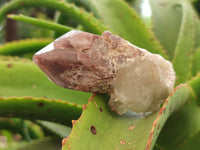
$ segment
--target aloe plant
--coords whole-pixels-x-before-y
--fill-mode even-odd
[[[14,0],[6,3],[0,3],[0,24],[5,26],[5,21],[6,17],[24,23],[38,26],[37,30],[51,30],[52,36],[47,38],[41,35],[40,38],[32,37],[9,42],[4,42],[0,46],[0,117],[5,117],[0,119],[1,136],[7,136],[12,142],[8,141],[7,149],[59,149],[62,142],[62,150],[73,149],[85,149],[89,150],[98,149],[116,149],[120,150],[127,149],[148,150],[169,149],[184,150],[200,148],[199,140],[200,126],[200,112],[199,108],[200,100],[200,39],[200,30],[199,11],[193,6],[200,1],[178,0],[153,0],[148,2],[152,13],[149,24],[144,23],[145,16],[135,10],[140,10],[142,5],[135,5],[136,1],[131,0],[127,1],[121,0],[87,0],[83,1],[73,0],[68,1],[46,0]],[[165,101],[159,111],[146,115],[135,115],[129,112],[124,115],[120,116],[116,114],[109,108],[108,103],[109,95],[103,94],[94,94],[66,89],[57,86],[47,79],[37,66],[30,59],[34,53],[53,41],[58,36],[73,29],[77,29],[96,34],[100,34],[106,30],[119,35],[133,44],[139,47],[146,49],[152,53],[156,53],[161,55],[172,62],[176,73],[176,86],[174,90]],[[48,19],[33,18],[29,13],[23,15],[18,13],[29,12],[30,8],[44,8],[53,12],[55,17]],[[10,138],[15,133],[21,134],[21,140],[17,142]],[[9,14],[14,11],[19,14]]]

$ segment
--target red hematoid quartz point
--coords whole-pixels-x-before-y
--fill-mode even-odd
[[[118,36],[114,35],[107,31],[106,31],[100,36],[85,32],[74,30],[72,30],[59,38],[35,54],[33,60],[53,82],[62,87],[66,88],[95,93],[106,93],[111,95],[109,104],[112,110],[119,114],[123,114],[129,110],[136,112],[149,112],[158,110],[160,105],[172,90],[175,82],[175,74],[171,63],[160,56],[156,54],[152,54],[145,50],[135,46]]]

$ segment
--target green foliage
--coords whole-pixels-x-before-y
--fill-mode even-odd
[[[190,99],[191,91],[187,86],[183,85],[177,88],[174,92],[165,102],[165,103],[159,112],[154,113],[147,115],[126,114],[122,116],[117,115],[113,112],[112,112],[108,106],[107,101],[105,101],[106,97],[101,95],[98,95],[91,99],[88,105],[83,105],[83,112],[81,117],[77,121],[73,121],[73,129],[71,133],[69,138],[67,138],[64,145],[63,150],[74,149],[94,149],[98,150],[105,149],[138,149],[136,150],[152,149],[157,137],[169,115],[173,113],[177,108],[182,107],[187,100]],[[88,137],[82,139],[81,137]],[[85,143],[83,144],[76,144],[78,143]]]
[[[16,149],[14,150],[42,150],[46,149],[51,150],[58,150],[62,147],[61,146],[59,143],[62,141],[58,138],[54,137],[45,137],[47,138],[43,138],[38,140],[33,141],[23,145]]]
[[[20,21],[34,25],[48,29],[53,30],[60,33],[61,34],[63,34],[73,29],[73,28],[58,24],[52,22],[39,19],[34,19],[36,18],[29,17],[22,15],[15,15],[11,14],[11,15],[6,16],[11,19],[13,19],[19,21]]]
[[[0,68],[1,72],[0,81],[1,82],[0,87],[0,96],[3,97],[12,97],[10,96],[22,97],[26,96],[27,97],[41,98],[42,97],[45,99],[60,99],[64,101],[76,102],[78,104],[82,104],[87,103],[87,100],[91,94],[82,92],[65,89],[57,86],[47,79],[45,75],[41,72],[37,66],[29,60],[27,59],[23,59],[10,57],[10,58],[5,57],[1,59]],[[19,59],[20,60],[15,60],[15,59]]]
[[[125,149],[150,150],[155,149],[171,150],[176,149],[180,150],[193,149],[199,149],[200,117],[199,107],[200,103],[200,47],[200,25],[198,13],[192,5],[193,1],[183,0],[149,0],[152,11],[152,22],[150,22],[153,32],[145,24],[142,20],[145,16],[139,16],[134,9],[140,9],[140,5],[132,7],[133,1],[115,0],[70,0],[73,4],[68,1],[48,0],[13,0],[0,6],[0,22],[5,24],[5,19],[6,15],[14,11],[19,13],[30,10],[31,7],[37,8],[37,11],[47,10],[54,15],[50,18],[41,19],[33,18],[31,13],[24,15],[11,14],[6,17],[22,22],[23,26],[27,26],[24,22],[42,28],[36,33],[41,32],[40,38],[30,37],[27,39],[8,42],[0,46],[0,117],[6,117],[0,119],[0,136],[8,136],[7,149],[39,149],[60,149],[61,145],[61,138],[64,138],[62,150],[73,149],[85,149],[89,150],[98,149],[117,149],[121,150]],[[56,37],[73,29],[79,29],[93,33],[100,34],[106,30],[110,31],[121,36],[135,45],[146,49],[153,53],[157,53],[172,61],[176,74],[177,79],[176,82],[177,86],[165,101],[160,111],[149,114],[135,114],[130,112],[122,116],[117,115],[111,111],[108,105],[108,95],[97,95],[88,100],[91,94],[62,88],[57,86],[47,79],[46,77],[30,59],[34,53],[51,42]],[[55,33],[48,38],[42,34],[48,29]],[[17,143],[13,138],[14,133],[20,134],[21,138]],[[186,84],[179,85],[181,82]]]
[[[199,63],[200,57],[200,48],[198,48],[195,52],[192,57],[192,75],[195,76],[200,70],[200,61]]]
[[[27,53],[32,53],[36,52],[48,44],[53,40],[51,39],[28,39],[24,40],[20,40],[12,42],[7,42],[6,44],[2,45],[0,45],[0,54],[3,55],[19,55]]]
[[[132,10],[128,4],[127,4],[122,0],[108,0],[110,1],[104,0],[87,0],[90,4],[92,8],[92,9],[96,11],[94,13],[102,19],[104,23],[110,27],[110,29],[113,33],[117,33],[124,38],[134,44],[145,49],[147,49],[153,53],[157,53],[163,55],[161,56],[167,57],[164,52],[161,46],[150,31],[141,20],[133,9]]]

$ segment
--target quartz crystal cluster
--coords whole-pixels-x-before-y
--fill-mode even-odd
[[[151,53],[145,50],[135,46],[118,36],[114,35],[107,31],[104,32],[101,36],[81,31],[72,30],[59,38],[35,54],[33,60],[45,73],[53,82],[62,87],[77,90],[96,93],[106,93],[110,95],[110,99],[109,104],[112,110],[121,115],[125,113],[129,110],[136,112],[150,112],[158,110],[161,104],[173,89],[175,78],[175,73],[171,63],[159,55]]]

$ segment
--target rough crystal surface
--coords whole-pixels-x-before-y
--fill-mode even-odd
[[[152,54],[145,50],[137,47],[131,44],[127,41],[118,36],[114,35],[107,31],[106,31],[100,36],[85,32],[73,30],[60,37],[46,47],[41,50],[34,55],[33,60],[46,74],[51,80],[61,87],[95,93],[107,93],[111,95],[109,103],[112,110],[119,114],[125,113],[129,110],[136,112],[149,112],[158,110],[160,105],[172,90],[175,82],[175,74],[171,63],[160,56],[156,54]]]

